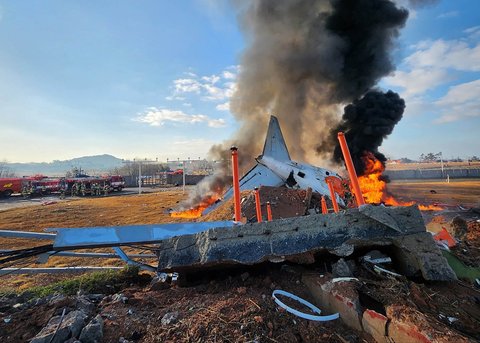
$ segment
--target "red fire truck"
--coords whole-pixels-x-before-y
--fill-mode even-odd
[[[0,178],[0,196],[3,197],[10,197],[12,194],[17,193],[21,193],[22,191],[23,183],[31,179],[27,178]]]
[[[112,189],[116,191],[121,191],[125,186],[125,181],[123,177],[124,176],[117,175],[113,175],[108,177],[110,184],[111,189]]]

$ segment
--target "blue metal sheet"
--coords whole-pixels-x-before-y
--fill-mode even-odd
[[[51,240],[55,239],[55,234],[47,233],[30,232],[22,231],[4,230],[0,230],[0,237],[16,238],[37,239]]]
[[[172,237],[198,233],[209,229],[223,227],[232,227],[235,223],[231,221],[221,221],[217,222],[204,222],[182,223],[165,224],[143,225],[104,227],[68,228],[57,228],[47,229],[48,232],[57,232],[53,247],[57,250],[79,247],[116,246],[139,243],[155,243]]]

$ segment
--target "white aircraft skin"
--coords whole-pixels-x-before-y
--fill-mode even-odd
[[[335,172],[308,164],[295,162],[290,157],[277,118],[273,116],[271,116],[264,147],[263,154],[256,158],[257,165],[240,179],[240,190],[252,190],[256,187],[267,186],[272,186],[277,187],[285,185],[292,188],[303,189],[312,188],[313,191],[330,197],[329,189],[325,179],[328,175],[342,178]],[[227,200],[234,195],[231,187],[224,195],[222,199]],[[203,213],[203,216],[217,207],[218,203],[206,209]],[[338,204],[344,205],[344,201],[336,194]],[[241,154],[241,147],[239,147],[239,154]]]
[[[332,176],[340,177],[335,173],[328,170],[307,164],[299,163],[291,160],[287,162],[278,161],[268,156],[264,156],[256,160],[257,162],[267,167],[283,180],[286,181],[291,174],[294,178],[296,185],[290,186],[294,188],[306,189],[310,187],[313,191],[321,194],[330,196],[329,188],[325,181],[325,177]]]

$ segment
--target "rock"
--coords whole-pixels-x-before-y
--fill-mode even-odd
[[[96,317],[91,320],[89,324],[82,329],[81,333],[79,338],[82,343],[98,343],[102,341],[103,337],[103,320],[100,315],[97,315]]]
[[[87,315],[81,311],[77,311],[72,311],[65,315],[61,324],[59,328],[58,326],[60,322],[61,316],[56,316],[51,318],[48,323],[29,343],[62,343],[70,337],[77,337],[84,326]],[[55,334],[55,336],[52,341],[52,336]]]
[[[128,297],[127,297],[122,293],[117,293],[112,296],[112,301],[115,302],[120,302],[120,301],[125,304],[126,303],[128,302]]]
[[[341,257],[337,262],[332,265],[332,274],[336,277],[351,277],[354,275],[353,274],[345,260]]]
[[[98,302],[102,301],[102,299],[106,296],[103,294],[91,294],[87,295],[87,296],[90,301],[91,301],[95,303]]]
[[[20,310],[25,308],[25,304],[21,303],[17,303],[11,307],[15,308],[13,309],[20,309]]]
[[[48,298],[48,303],[51,305],[56,305],[61,302],[62,302],[67,298],[64,295],[60,294],[55,294],[57,295],[53,295],[49,300]]]
[[[95,305],[91,302],[90,301],[88,297],[82,295],[82,296],[77,297],[76,302],[76,309],[80,310],[87,314],[87,315],[91,314],[94,310],[95,309]]]
[[[123,337],[120,337],[119,342],[120,343],[130,343],[128,340]]]
[[[32,301],[30,303],[34,306],[39,306],[44,304],[48,301],[44,298],[34,298],[36,299],[32,299]]]
[[[178,311],[173,311],[175,312],[171,312],[167,313],[162,317],[161,322],[162,325],[165,326],[167,325],[176,323],[178,319],[179,313]]]

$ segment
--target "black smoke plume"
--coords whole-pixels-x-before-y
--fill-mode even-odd
[[[404,26],[409,12],[389,0],[253,0],[249,1],[237,1],[239,8],[239,22],[245,34],[246,48],[242,55],[237,83],[237,89],[230,102],[230,109],[239,124],[239,128],[233,138],[212,148],[210,152],[213,159],[227,161],[219,177],[213,177],[213,184],[217,186],[222,182],[228,182],[229,146],[236,145],[239,149],[240,169],[243,174],[254,162],[254,158],[261,153],[270,114],[278,116],[292,158],[318,164],[330,160],[336,143],[331,140],[330,129],[338,125],[341,107],[360,98],[375,86],[380,79],[394,71],[391,53],[400,29]],[[205,190],[210,183],[201,185]]]
[[[344,132],[357,174],[362,176],[365,169],[364,161],[362,158],[366,152],[370,152],[379,160],[384,164],[386,162],[386,158],[378,149],[386,137],[391,134],[396,124],[401,120],[405,108],[405,104],[404,100],[400,98],[398,94],[391,91],[385,93],[375,90],[368,92],[360,99],[345,107],[341,123],[332,131],[331,140],[336,144],[333,156],[336,162],[342,162],[343,156],[337,138],[337,133],[341,131]]]

